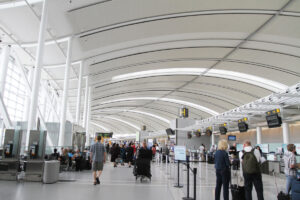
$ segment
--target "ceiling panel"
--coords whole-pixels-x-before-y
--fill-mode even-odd
[[[188,2],[184,2],[179,0],[168,0],[164,1],[156,0],[149,1],[145,0],[128,0],[125,2],[121,0],[116,0],[73,11],[68,13],[70,19],[76,31],[80,32],[96,28],[97,27],[104,26],[130,20],[173,13],[206,10],[240,9],[273,9],[277,10],[287,1],[274,0],[256,1],[248,0],[243,2],[236,0],[230,0],[225,3],[221,3],[216,0],[206,1],[192,0]],[[125,13],[124,10],[130,11]],[[93,20],[98,19],[100,20]]]
[[[239,32],[246,33],[253,32],[256,28],[262,24],[267,20],[269,16],[247,15],[210,15],[206,16],[202,16],[190,17],[171,19],[161,21],[157,21],[140,24],[129,26],[124,27],[103,32],[80,38],[82,49],[85,51],[114,44],[135,40],[159,36],[177,34],[187,33],[206,32],[219,32],[223,33],[230,32]]]
[[[287,85],[291,85],[299,81],[300,79],[300,69],[299,72],[293,71],[289,71],[285,68],[277,68],[269,66],[262,66],[252,65],[239,63],[225,62],[224,62],[217,66],[217,69],[221,69],[233,71],[240,72],[247,74],[253,75],[271,80],[275,80],[276,81]]]

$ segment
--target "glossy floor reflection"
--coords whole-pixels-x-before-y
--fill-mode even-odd
[[[198,169],[197,178],[197,183],[196,192],[197,200],[206,200],[210,199],[215,200],[215,193],[214,195],[216,180],[214,165],[209,164],[205,163],[196,163],[191,165],[191,169],[195,167]],[[272,200],[277,199],[277,193],[278,193],[276,188],[274,176],[263,175],[264,196],[265,200]],[[181,189],[185,196],[187,196],[187,167],[181,163],[180,168],[180,182],[184,187]],[[163,167],[165,172],[167,173],[173,182],[177,182],[177,164],[170,164],[167,168]],[[276,178],[277,185],[279,191],[284,191],[285,185],[285,180],[282,176]],[[190,172],[190,192],[189,196],[193,198],[193,183],[194,179],[191,171]],[[233,183],[236,183],[238,179],[236,172],[232,171],[232,179]],[[257,200],[256,192],[253,186],[253,200]],[[221,193],[221,199],[223,199],[222,192]],[[230,199],[232,199],[231,194],[230,195]]]
[[[61,181],[55,184],[45,184],[28,182],[18,183],[14,181],[0,181],[0,200],[37,200],[41,199],[46,200],[86,200],[90,199],[117,200],[130,200],[137,199],[150,200],[157,199],[174,200],[168,185],[167,180],[159,167],[153,167],[152,172],[153,177],[151,182],[147,181],[142,182],[136,181],[131,168],[121,166],[114,169],[111,163],[105,164],[103,175],[100,180],[102,184],[95,186],[93,184],[91,171],[61,173],[60,179]]]
[[[132,200],[136,199],[141,200],[155,199],[172,200],[180,200],[187,195],[187,187],[186,166],[180,164],[180,183],[185,186],[181,189],[173,187],[177,181],[177,164],[172,164],[152,163],[152,173],[153,177],[151,182],[147,181],[140,183],[140,181],[136,181],[132,173],[132,168],[120,166],[114,169],[111,163],[105,165],[103,174],[101,178],[101,185],[94,186],[92,183],[92,176],[90,171],[76,172],[69,172],[60,174],[60,182],[53,184],[46,184],[26,182],[22,182],[18,183],[14,181],[0,181],[0,200],[36,200],[40,199],[49,200],[83,200],[87,199]],[[196,163],[190,167],[197,167],[198,171],[197,178],[197,200],[214,200],[215,176],[214,166],[206,163]],[[266,200],[271,200],[276,199],[277,190],[275,186],[274,177],[270,176],[263,176],[264,190],[264,196]],[[283,190],[285,183],[284,179],[278,177],[277,182],[279,190]],[[193,176],[190,172],[190,197],[193,197]],[[256,194],[254,189],[253,194],[253,200],[257,199]]]

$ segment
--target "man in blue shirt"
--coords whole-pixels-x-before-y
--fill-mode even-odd
[[[92,166],[93,173],[94,179],[94,185],[99,184],[100,184],[100,180],[99,179],[103,170],[103,166],[105,162],[106,155],[106,151],[104,146],[101,142],[101,136],[97,136],[97,142],[91,146],[90,154]]]

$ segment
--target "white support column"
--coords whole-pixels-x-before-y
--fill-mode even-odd
[[[86,81],[85,94],[84,110],[83,123],[83,127],[86,128],[87,124],[87,120],[88,106],[88,102],[89,86],[89,77],[86,77]]]
[[[88,107],[87,111],[86,126],[86,146],[90,146],[90,142],[89,137],[90,137],[89,133],[90,129],[90,125],[91,109],[91,97],[92,89],[93,88],[89,87],[88,92]]]
[[[26,93],[27,91],[27,95],[25,103],[25,108],[23,116],[23,121],[28,121],[29,117],[30,102],[31,90],[27,90]],[[29,68],[28,75],[29,84],[32,89],[33,79],[34,70],[33,68]]]
[[[283,124],[282,122],[283,137],[283,144],[289,144],[289,139],[290,131],[289,124],[285,122]]]
[[[72,43],[72,38],[69,38],[68,41],[68,45],[66,63],[65,69],[64,84],[63,94],[62,105],[62,111],[61,113],[60,124],[59,139],[58,146],[64,146],[65,130],[65,126],[67,110],[68,88],[69,84],[69,77],[71,65],[71,61]]]
[[[47,101],[46,92],[48,92],[44,90],[43,93],[43,103],[42,112],[41,112],[45,120],[46,120],[46,116],[47,112],[46,114],[47,110]]]
[[[262,142],[261,138],[262,136],[262,127],[258,127],[256,128],[257,140],[257,144],[261,144]]]
[[[212,132],[211,139],[211,145],[214,145],[215,143],[215,136]]]
[[[12,123],[11,121],[5,105],[1,94],[0,92],[0,114],[3,118],[3,122],[4,122],[6,128],[10,128],[12,127]]]
[[[76,113],[76,124],[79,125],[80,123],[80,112],[81,98],[82,82],[82,78],[83,72],[82,74],[83,68],[83,63],[82,61],[80,62],[79,71],[78,83],[77,98]]]
[[[43,58],[44,50],[45,32],[47,25],[48,5],[48,0],[44,0],[40,25],[39,33],[37,50],[35,64],[34,76],[33,81],[31,97],[31,101],[29,113],[28,125],[26,139],[26,150],[27,150],[29,142],[29,134],[30,130],[34,128],[37,113],[39,90],[41,76],[41,72],[43,67]]]
[[[0,92],[2,95],[3,98],[4,96],[5,85],[7,72],[9,60],[10,52],[11,47],[8,45],[4,45],[6,46],[3,46],[1,55],[0,64]]]

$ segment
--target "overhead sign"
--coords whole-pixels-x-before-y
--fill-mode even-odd
[[[174,148],[175,160],[184,161],[186,161],[186,147],[184,146],[174,146]]]
[[[96,135],[99,136],[103,137],[104,138],[111,138],[113,135],[113,133],[103,133],[97,132]]]
[[[180,111],[180,117],[183,118],[188,118],[189,114],[189,110],[186,108],[181,108]]]

